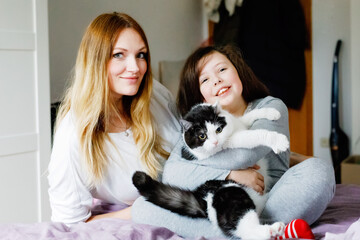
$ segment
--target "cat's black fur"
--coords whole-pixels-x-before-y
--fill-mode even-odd
[[[195,160],[198,158],[192,154],[187,147],[194,148],[199,147],[197,146],[202,146],[205,140],[201,140],[198,136],[202,134],[206,134],[207,128],[206,130],[205,122],[209,122],[214,124],[218,123],[223,129],[227,125],[225,117],[219,116],[215,107],[211,105],[202,105],[200,104],[191,109],[191,111],[187,113],[181,121],[184,139],[188,147],[183,146],[181,153],[183,158],[189,160]],[[184,120],[188,122],[192,123],[191,126],[184,124]]]
[[[255,210],[255,205],[246,191],[238,184],[232,181],[224,180],[210,180],[200,186],[193,191],[185,190],[162,183],[154,180],[144,172],[137,171],[133,176],[133,183],[138,190],[140,194],[146,198],[150,202],[161,207],[184,216],[195,218],[208,218],[208,210],[207,201],[205,199],[208,194],[213,194],[212,206],[215,210],[217,214],[217,219],[218,225],[225,235],[229,236],[233,236],[232,231],[235,230],[240,218],[241,218],[250,210]],[[231,183],[233,186],[224,186]]]

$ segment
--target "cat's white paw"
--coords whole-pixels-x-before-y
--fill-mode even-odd
[[[270,226],[270,233],[271,237],[275,237],[283,235],[285,230],[285,224],[282,222],[276,222]]]
[[[273,136],[274,138],[272,142],[272,150],[277,154],[286,151],[289,147],[289,141],[286,136],[282,134],[277,133]]]
[[[266,118],[269,120],[276,120],[280,119],[281,115],[279,111],[273,108],[266,108]]]

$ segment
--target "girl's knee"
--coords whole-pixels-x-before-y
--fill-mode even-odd
[[[304,175],[308,178],[313,179],[325,180],[328,182],[335,182],[335,178],[333,165],[332,165],[331,161],[317,158],[312,157],[292,167],[294,171],[298,174]]]
[[[331,161],[317,158],[310,158],[298,164],[293,167],[296,175],[298,175],[299,179],[306,185],[308,185],[315,196],[317,195],[321,198],[326,202],[330,202],[333,197],[335,192],[336,184],[334,170],[333,166]]]

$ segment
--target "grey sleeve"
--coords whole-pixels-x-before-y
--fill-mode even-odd
[[[191,161],[181,158],[181,149],[184,144],[181,138],[173,150],[169,158],[166,162],[164,168],[162,179],[163,182],[183,188],[192,190],[201,184],[209,180],[215,179],[224,180],[231,170],[214,168],[210,166],[207,166],[196,164],[195,161]]]

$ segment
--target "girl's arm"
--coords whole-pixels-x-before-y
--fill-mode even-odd
[[[183,147],[183,142],[181,139],[176,146],[171,154],[170,158],[166,161],[162,181],[165,183],[188,189],[194,189],[206,181],[216,179],[221,180],[230,179],[237,182],[245,185],[252,188],[262,194],[264,187],[264,179],[262,175],[254,170],[259,167],[256,165],[246,169],[236,170],[232,171],[225,169],[219,169],[207,166],[195,164],[191,161],[186,160],[181,158],[181,147]]]
[[[220,179],[224,180],[229,174],[231,170],[223,169],[219,169],[207,166],[196,164],[192,161],[181,158],[181,150],[184,145],[182,138],[180,138],[171,153],[170,157],[165,163],[164,169],[162,177],[162,181],[169,184],[188,189],[193,189],[208,180],[215,179]]]
[[[253,189],[261,194],[263,194],[265,188],[264,177],[265,176],[261,175],[258,171],[255,170],[261,169],[260,168],[257,164],[252,167],[247,169],[235,170],[231,170],[229,174],[226,178],[226,180],[232,180],[240,184],[242,184]]]

